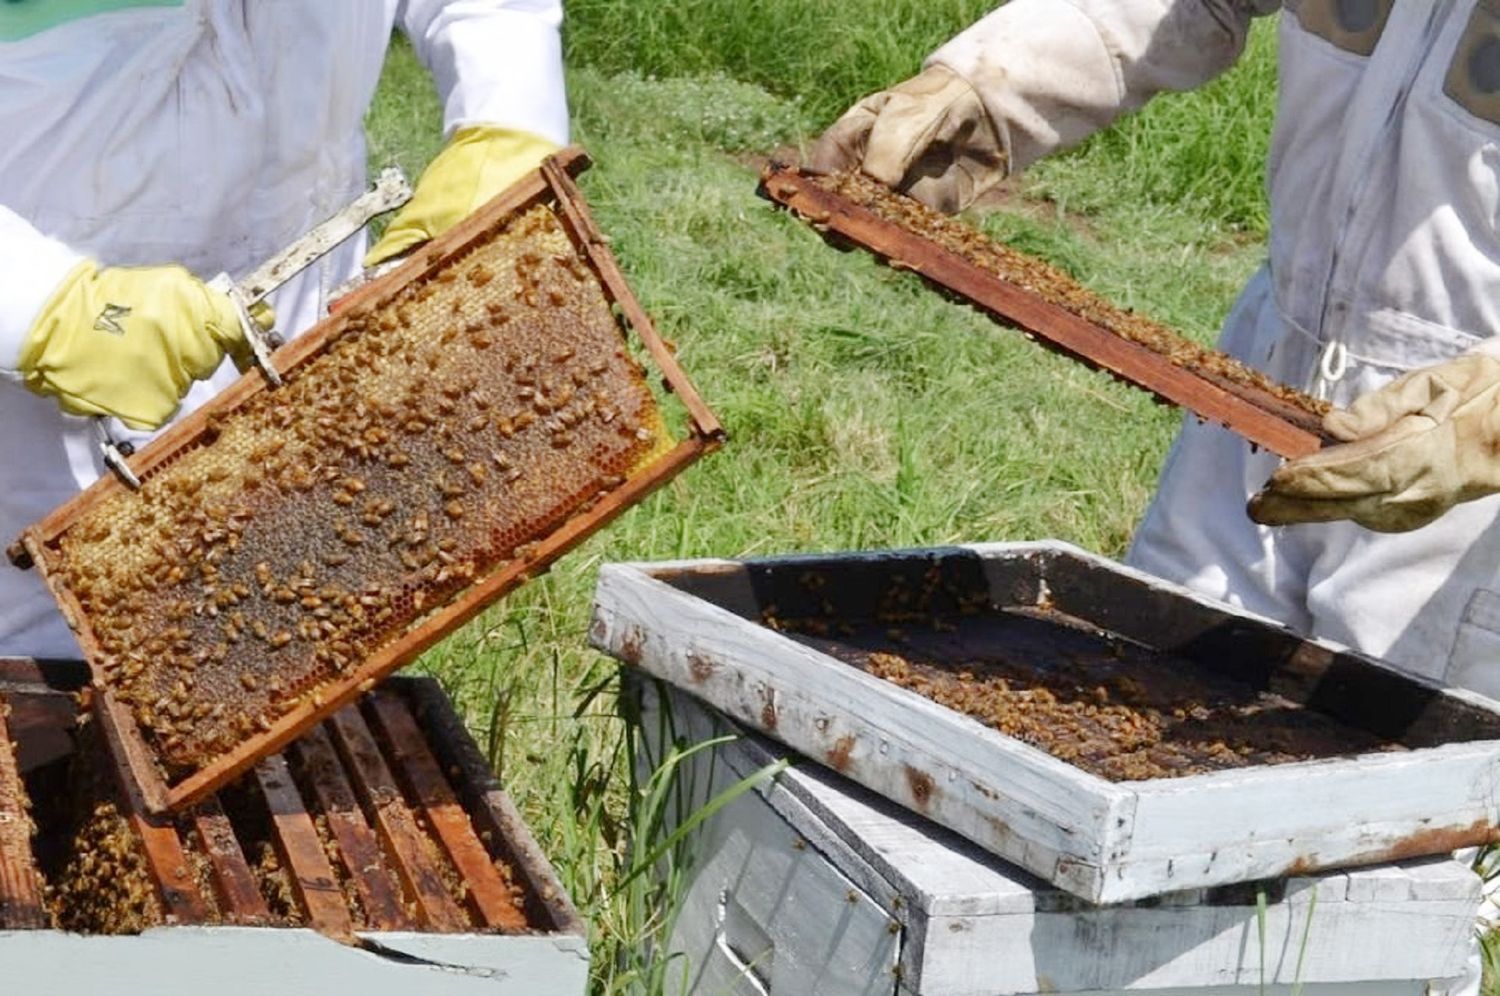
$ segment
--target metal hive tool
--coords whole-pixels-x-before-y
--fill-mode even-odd
[[[60,929],[85,933],[132,933],[159,926],[309,927],[344,941],[385,933],[508,934],[576,932],[580,922],[552,873],[438,687],[429,679],[394,679],[357,700],[219,793],[174,816],[146,814],[124,771],[110,759],[107,745],[69,715],[48,709],[27,731],[33,741],[60,733],[77,739],[77,751],[31,769],[47,804],[39,817],[38,860],[27,854],[17,865],[33,885],[29,907],[17,903],[12,878],[0,878],[0,925],[12,929]],[[59,695],[37,684],[21,692],[30,710]],[[41,902],[43,874],[50,883],[46,907]]]
[[[101,694],[97,712],[152,812],[203,799],[441,638],[717,445],[723,433],[632,295],[570,176],[588,165],[582,151],[568,149],[393,272],[343,298],[331,317],[273,355],[286,384],[273,390],[249,374],[131,460],[140,491],[104,479],[26,532],[12,554],[37,565],[78,636]],[[686,434],[674,441],[633,346],[637,344],[685,411]]]
[[[1017,326],[1044,346],[1149,391],[1162,401],[1189,409],[1201,418],[1221,424],[1256,445],[1291,459],[1322,447],[1321,418],[1329,406],[1272,380],[1222,353],[1197,345],[1163,326],[1108,303],[1050,265],[992,241],[980,233],[858,173],[816,175],[773,162],[763,173],[761,192],[818,228],[868,249],[897,268],[908,269],[1005,323]]]

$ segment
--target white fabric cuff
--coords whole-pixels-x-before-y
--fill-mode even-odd
[[[0,205],[0,373],[15,374],[22,348],[38,316],[63,280],[85,257],[59,241],[43,235],[28,222],[6,207]]]
[[[419,57],[432,73],[444,104],[445,135],[475,125],[501,126],[535,134],[561,146],[568,143],[569,125],[561,51],[561,5],[555,0],[446,0],[408,0],[404,25]]]
[[[1182,90],[1202,84],[1232,64],[1242,50],[1252,11],[1266,4],[1257,0],[1251,6],[1226,0],[1166,4],[1158,0],[1010,0],[938,49],[926,62],[945,66],[971,82],[993,120],[1005,135],[1013,169],[1021,169],[1050,152],[1075,144],[1123,114],[1138,108],[1161,90]]]

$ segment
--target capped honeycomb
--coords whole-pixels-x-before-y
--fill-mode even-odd
[[[672,446],[641,368],[631,355],[597,274],[580,258],[555,210],[545,202],[515,215],[497,233],[373,304],[359,305],[322,352],[286,373],[284,387],[252,394],[239,406],[211,417],[197,445],[150,473],[137,493],[118,491],[88,508],[57,537],[47,556],[49,576],[75,594],[95,644],[90,664],[130,712],[165,778],[195,772],[307,701],[321,706],[320,689],[354,671],[370,654],[430,616],[474,580],[528,555],[534,542],[599,500]]]

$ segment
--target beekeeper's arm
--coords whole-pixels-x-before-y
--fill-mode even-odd
[[[56,398],[63,410],[79,415],[113,415],[135,428],[152,429],[167,421],[194,380],[208,377],[220,364],[226,352],[241,354],[246,347],[233,304],[180,267],[104,268],[43,234],[14,212],[0,204],[0,246],[4,246],[4,265],[0,267],[0,371],[15,377],[36,393]]]
[[[402,253],[444,232],[527,172],[567,141],[568,123],[560,44],[561,4],[558,0],[405,0],[400,21],[418,56],[434,76],[444,108],[446,147],[423,172],[412,200],[400,211],[364,261],[368,267]]]
[[[856,168],[941,210],[952,212],[963,208],[1005,176],[1058,149],[1073,145],[1165,90],[1184,90],[1203,84],[1229,67],[1242,53],[1251,18],[1277,10],[1281,0],[1011,0],[930,55],[920,76],[860,101],[821,137],[810,154],[810,166],[826,171]]]
[[[1488,342],[1461,357],[1414,371],[1355,400],[1348,409],[1327,415],[1323,427],[1339,444],[1281,466],[1249,506],[1252,518],[1265,525],[1351,520],[1376,531],[1401,532],[1427,525],[1456,504],[1500,492],[1500,359],[1500,343]]]

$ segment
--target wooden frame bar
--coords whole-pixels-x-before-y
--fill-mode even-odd
[[[772,164],[763,175],[762,189],[768,197],[824,231],[834,232],[903,269],[909,269],[1008,324],[1015,325],[1047,347],[1150,392],[1161,400],[1190,410],[1202,418],[1219,423],[1253,443],[1287,458],[1307,455],[1323,446],[1317,419],[1269,393],[1252,386],[1215,381],[1171,362],[1168,358],[1069,311],[1020,286],[1000,279],[931,241],[879,217],[875,213],[820,186],[796,168]]]
[[[422,922],[433,929],[448,932],[463,930],[469,921],[448,890],[414,814],[407,805],[375,740],[356,707],[347,707],[329,719],[329,728],[358,794],[387,851],[393,855],[403,887],[415,904]]]
[[[249,925],[269,923],[272,918],[250,869],[230,821],[217,800],[213,798],[195,806],[188,818],[201,843],[203,852],[211,863],[216,897],[225,916],[236,923]]]
[[[526,916],[514,903],[513,893],[475,833],[471,823],[406,706],[390,693],[376,690],[367,699],[377,733],[397,768],[398,776],[408,789],[448,858],[468,888],[466,899],[472,911],[490,928],[513,931],[525,928]]]
[[[290,749],[305,780],[312,788],[323,818],[334,838],[345,874],[354,885],[369,919],[381,930],[411,930],[416,926],[406,912],[373,831],[364,816],[353,789],[343,771],[334,747],[320,725],[306,734]]]
[[[274,833],[275,848],[283,863],[299,902],[313,927],[326,935],[342,939],[353,938],[353,924],[340,886],[286,762],[281,755],[273,755],[258,762],[254,770],[255,778],[267,808]]]
[[[18,565],[36,564],[95,671],[96,711],[115,756],[123,761],[148,812],[175,811],[204,799],[269,755],[275,753],[475,616],[480,610],[543,571],[555,560],[722,443],[724,433],[629,288],[571,178],[590,162],[582,150],[571,148],[558,153],[467,220],[420,249],[396,270],[359,288],[337,303],[330,317],[274,353],[275,366],[284,373],[312,359],[343,332],[352,308],[383,299],[431,272],[450,256],[463,253],[519,212],[541,203],[555,204],[563,227],[624,317],[621,330],[634,333],[657,366],[668,391],[678,397],[690,417],[687,438],[529,547],[528,551],[478,579],[349,672],[319,688],[319,693],[192,773],[169,784],[130,711],[107,685],[99,664],[101,652],[81,604],[51,565],[50,549],[73,524],[101,502],[120,493],[123,486],[109,474],[27,530],[9,554]],[[143,481],[186,449],[199,444],[215,419],[269,388],[259,373],[253,370],[130,459],[131,468]]]
[[[29,841],[29,816],[23,804],[26,796],[8,726],[8,707],[4,697],[0,695],[0,800],[9,800],[13,806],[0,808],[0,929],[29,929],[47,926],[48,918],[44,907],[42,883],[36,869]]]

